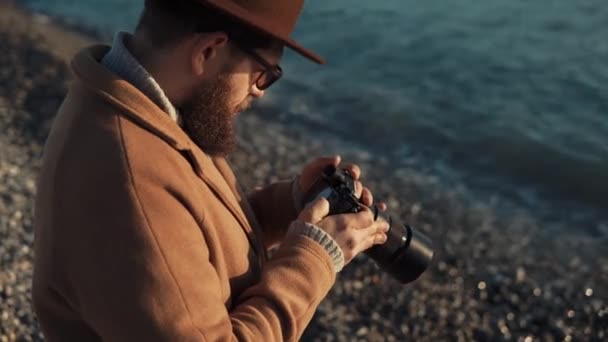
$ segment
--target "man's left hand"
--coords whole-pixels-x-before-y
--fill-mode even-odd
[[[302,194],[306,194],[320,176],[326,166],[331,165],[348,171],[355,181],[355,196],[366,206],[371,206],[373,202],[373,196],[370,190],[366,187],[364,187],[359,179],[361,175],[361,170],[359,166],[347,163],[340,165],[341,161],[341,157],[339,156],[325,157],[321,157],[314,160],[305,165],[299,178],[299,188]],[[377,203],[379,209],[382,211],[386,210],[386,205],[383,203]]]

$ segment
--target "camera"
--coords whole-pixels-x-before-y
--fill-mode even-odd
[[[386,242],[380,245],[376,245],[367,250],[365,254],[373,259],[381,269],[403,284],[409,283],[417,279],[427,269],[431,262],[434,254],[431,241],[428,237],[409,226],[400,224],[389,215],[379,211],[376,205],[372,205],[371,209],[374,216],[374,220],[383,219],[389,223]],[[320,197],[326,198],[330,205],[330,215],[356,213],[366,208],[355,195],[355,181],[348,171],[339,169],[330,165],[324,169],[321,176],[304,197],[306,203]]]

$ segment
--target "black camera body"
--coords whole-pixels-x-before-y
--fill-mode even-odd
[[[429,238],[407,225],[398,224],[391,216],[379,211],[374,204],[371,208],[374,216],[374,220],[383,219],[389,223],[389,230],[387,234],[387,240],[384,244],[375,246],[367,250],[365,254],[372,258],[382,270],[386,271],[394,278],[404,284],[414,281],[427,269],[433,258],[432,244]],[[321,177],[308,192],[305,198],[305,202],[309,202],[319,197],[323,197],[327,199],[330,205],[330,215],[350,213],[356,213],[366,208],[355,196],[355,182],[351,175],[345,170],[340,170],[333,166],[329,166],[324,169]]]

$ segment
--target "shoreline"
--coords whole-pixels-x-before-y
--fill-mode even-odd
[[[593,255],[602,245],[598,241],[552,238],[534,218],[524,215],[505,220],[497,215],[491,204],[464,202],[457,192],[444,190],[431,176],[407,169],[387,179],[382,174],[383,161],[372,155],[350,151],[342,156],[363,166],[368,184],[379,198],[386,198],[394,215],[428,233],[441,243],[433,268],[412,286],[403,287],[379,273],[368,259],[358,258],[340,274],[335,286],[321,305],[302,340],[365,340],[374,341],[425,340],[488,340],[532,337],[544,340],[600,340],[608,336],[608,255]],[[80,47],[87,45],[94,39],[58,24],[51,18],[44,19],[13,5],[0,5],[0,42],[10,54],[0,57],[0,126],[6,133],[0,137],[0,248],[1,252],[0,277],[0,338],[39,340],[41,335],[30,305],[29,288],[31,280],[33,195],[43,142],[51,120],[67,88],[69,70],[65,64]],[[300,143],[310,137],[306,131],[272,120],[272,115],[254,113],[240,116],[237,127],[240,147],[231,158],[236,173],[245,189],[280,179],[289,178],[311,157],[340,151],[340,141],[316,141],[309,145]]]
[[[442,180],[444,186],[449,187],[451,183],[456,182],[466,190],[467,201],[500,201],[502,206],[511,208],[510,211],[521,209],[526,210],[544,225],[564,228],[564,232],[568,233],[567,226],[585,226],[589,236],[608,240],[608,208],[601,197],[604,185],[598,185],[594,190],[595,195],[591,196],[588,191],[569,193],[563,189],[573,188],[555,181],[555,185],[559,185],[559,189],[521,175],[510,175],[506,173],[495,174],[496,170],[488,177],[486,173],[475,172],[475,169],[484,165],[473,164],[467,168],[453,167],[452,163],[458,163],[458,160],[442,157],[441,148],[425,146],[422,142],[414,143],[410,148],[421,148],[423,153],[402,155],[392,153],[391,157],[397,159],[414,159],[418,161],[416,165],[407,163],[398,167],[421,167],[425,169],[424,173],[430,173]],[[10,6],[20,11],[23,17],[38,23],[51,30],[51,33],[43,32],[48,37],[50,50],[59,54],[68,61],[79,47],[96,42],[110,43],[112,37],[105,37],[101,31],[42,12],[31,11],[26,5],[10,1]],[[316,132],[320,130],[333,130],[336,128],[323,125],[316,119],[309,121],[303,117],[299,117],[301,129]],[[284,114],[277,115],[282,109],[261,107],[273,114],[267,115],[260,111],[260,115],[271,121],[278,119],[285,125],[292,125],[293,118],[286,120]],[[336,132],[345,143],[344,146],[357,142],[355,136],[339,134],[345,132]],[[378,146],[365,146],[366,154],[374,154],[384,149]],[[424,164],[432,164],[438,161],[443,165],[437,169],[429,168]],[[563,215],[563,212],[576,212],[576,215]],[[594,179],[600,179],[600,171],[597,171]],[[510,215],[508,209],[501,214]],[[434,154],[440,156],[437,160],[433,159]],[[387,173],[394,170],[386,167]],[[57,39],[59,35],[68,39]],[[560,169],[557,163],[555,168]],[[57,35],[53,32],[59,30]]]
[[[33,36],[38,36],[39,41],[43,44],[46,51],[63,60],[68,62],[78,50],[99,40],[99,37],[93,34],[80,31],[79,28],[63,23],[59,20],[45,14],[31,12],[24,5],[12,2],[0,3],[0,19],[4,24],[11,22],[21,26],[26,27],[26,31]]]

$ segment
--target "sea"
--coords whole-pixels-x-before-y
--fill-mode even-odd
[[[393,0],[374,1],[360,0],[309,1],[305,5],[293,37],[325,58],[328,64],[319,66],[293,53],[287,53],[282,62],[285,77],[270,90],[260,104],[263,108],[281,113],[274,119],[310,127],[310,138],[320,129],[389,162],[392,169],[412,167],[435,176],[447,185],[457,183],[464,184],[472,198],[482,201],[489,196],[500,196],[535,213],[541,221],[570,220],[584,228],[577,231],[606,240],[608,233],[608,9],[604,0],[528,0],[442,1]],[[21,0],[22,4],[38,12],[98,33],[109,40],[116,30],[133,30],[144,0]]]

